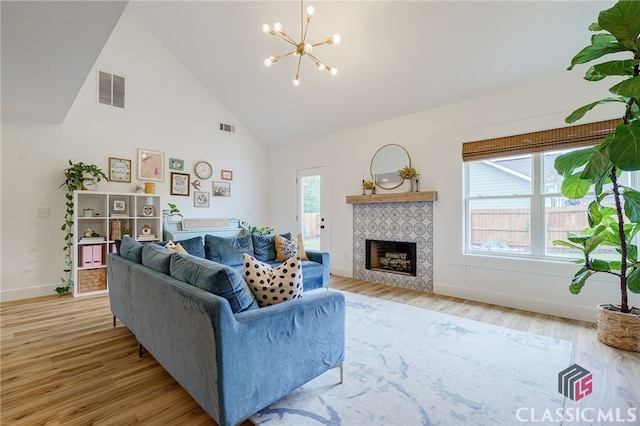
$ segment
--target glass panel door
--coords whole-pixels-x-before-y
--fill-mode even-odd
[[[305,249],[329,251],[329,233],[327,232],[328,220],[324,206],[328,205],[326,201],[328,198],[327,192],[328,184],[324,166],[307,169],[297,170],[298,194],[298,226],[303,238],[303,242]]]

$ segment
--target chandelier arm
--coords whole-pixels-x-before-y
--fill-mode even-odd
[[[312,44],[312,47],[315,47],[330,44],[329,40],[325,40],[317,43]]]
[[[304,26],[304,30],[302,34],[301,35],[301,43],[305,43],[307,32],[311,18],[311,16],[308,16],[306,21],[306,25]],[[302,31],[302,27],[301,25],[301,29]]]
[[[282,31],[279,33],[275,33],[274,31],[273,35],[283,40],[288,43],[293,44],[291,45],[297,46],[297,44],[286,32]]]
[[[296,73],[296,80],[299,80],[299,73],[300,67],[302,56],[302,55],[298,57],[298,61]]]

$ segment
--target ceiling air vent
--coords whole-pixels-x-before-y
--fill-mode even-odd
[[[235,126],[227,124],[221,123],[220,124],[220,130],[223,131],[234,133],[235,133]]]
[[[125,102],[125,81],[124,77],[119,76],[101,71],[99,71],[98,90],[99,88],[98,99],[99,103],[116,107],[124,108]]]

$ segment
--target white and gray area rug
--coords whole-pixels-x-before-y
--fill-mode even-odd
[[[572,350],[571,342],[546,337],[443,314],[420,308],[346,292],[347,300],[347,337],[343,384],[339,385],[339,369],[330,370],[250,418],[255,424],[287,426],[342,425],[346,426],[383,425],[517,425],[516,411],[523,407],[540,412],[563,407],[564,398],[557,390],[558,373],[570,365]]]

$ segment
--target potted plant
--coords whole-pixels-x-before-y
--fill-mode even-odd
[[[103,170],[92,164],[85,164],[81,162],[74,163],[69,159],[69,167],[63,171],[65,180],[58,188],[66,187],[67,191],[65,195],[66,199],[66,210],[63,223],[61,230],[66,232],[65,239],[65,244],[63,248],[65,259],[65,268],[63,271],[65,275],[61,279],[61,285],[54,290],[60,295],[69,293],[74,284],[72,277],[72,250],[74,242],[73,218],[74,210],[74,206],[73,191],[83,189],[84,185],[89,181],[98,182],[103,179],[109,181]]]
[[[569,199],[582,199],[594,187],[593,199],[587,209],[588,227],[578,234],[568,233],[567,240],[553,243],[582,251],[582,258],[572,262],[582,265],[573,278],[569,287],[571,293],[578,295],[590,277],[596,274],[608,274],[614,276],[619,287],[621,297],[619,305],[609,304],[598,305],[598,339],[605,344],[624,350],[640,351],[640,308],[629,306],[628,297],[629,292],[640,293],[640,264],[638,260],[638,247],[632,242],[640,229],[640,192],[624,185],[620,178],[622,171],[635,171],[640,169],[640,84],[640,2],[620,1],[611,8],[600,12],[598,21],[588,28],[597,33],[591,37],[591,44],[579,52],[571,61],[570,71],[575,65],[590,62],[612,53],[616,53],[616,59],[596,64],[589,68],[584,78],[589,81],[598,81],[610,76],[622,76],[622,80],[609,89],[615,96],[602,99],[579,108],[566,118],[566,123],[574,123],[599,104],[614,102],[620,103],[624,110],[621,123],[596,146],[560,155],[555,162],[555,169],[563,176],[562,193]],[[614,255],[598,255],[593,252],[600,247],[614,247]],[[631,57],[621,59],[621,53],[627,53]]]
[[[247,222],[243,220],[240,224],[243,229],[245,234],[268,235],[272,233],[274,229],[270,227],[266,226],[260,227],[253,226]]]
[[[419,174],[414,167],[405,165],[402,169],[399,170],[398,174],[401,178],[405,180],[409,180],[410,184],[410,188],[409,191],[418,191],[418,178]],[[415,182],[415,187],[413,186]]]
[[[366,194],[370,194],[372,193],[375,186],[375,184],[373,181],[369,180],[363,180],[361,185],[363,190],[363,193]]]
[[[168,209],[164,209],[162,212],[168,222],[176,222],[180,221],[183,216],[180,211],[177,207],[177,205],[173,203],[168,203]]]

